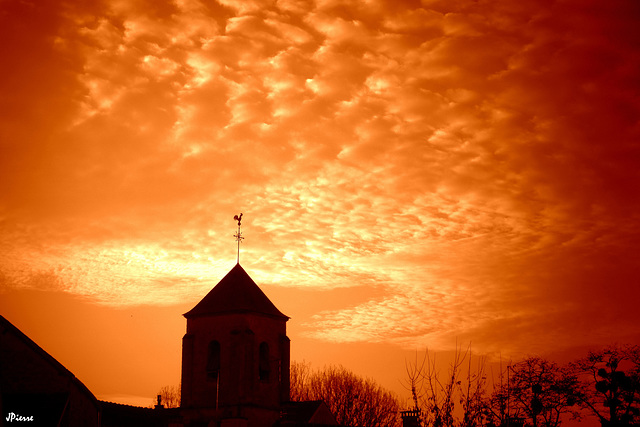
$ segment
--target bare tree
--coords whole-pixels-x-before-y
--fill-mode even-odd
[[[295,361],[290,364],[290,399],[293,401],[301,401],[310,400],[310,388],[309,384],[312,371],[310,363],[304,361],[299,363]]]
[[[427,363],[427,368],[425,375],[427,386],[428,399],[430,403],[427,413],[431,414],[433,418],[432,423],[434,427],[449,426],[454,426],[454,420],[453,412],[455,405],[455,399],[454,394],[456,386],[460,385],[458,379],[460,367],[462,363],[460,352],[456,349],[454,360],[451,364],[445,381],[441,381],[439,377],[436,365],[436,358],[434,354],[432,361]]]
[[[578,385],[577,377],[569,370],[560,367],[553,362],[537,357],[530,357],[515,364],[511,367],[511,375],[507,391],[510,395],[517,414],[522,415],[531,420],[533,427],[540,425],[547,427],[555,427],[561,424],[563,415],[568,415],[575,419],[579,419],[579,413],[575,398]]]
[[[438,368],[435,354],[431,355],[427,349],[423,359],[419,361],[417,354],[414,362],[406,364],[407,379],[405,387],[411,391],[415,409],[419,409],[422,416],[421,420],[422,424],[437,427],[450,427],[456,425],[468,427],[482,424],[486,404],[484,398],[486,387],[486,377],[484,373],[485,358],[479,358],[475,371],[472,365],[470,345],[464,353],[457,345],[454,357],[444,378]],[[454,414],[456,402],[460,405],[462,413],[462,419],[458,420]],[[468,366],[465,378],[461,380],[463,368],[465,360]]]
[[[462,405],[463,415],[461,426],[466,427],[478,426],[482,423],[486,410],[486,380],[485,369],[486,357],[479,357],[477,361],[477,365],[475,369],[472,368],[471,348],[467,349],[468,359],[468,365],[466,378],[466,382],[459,383],[460,395],[460,404]]]
[[[331,410],[339,424],[367,427],[399,426],[399,412],[400,406],[396,397],[390,392],[385,390],[372,380],[359,377],[341,366],[330,366],[318,371],[311,371],[308,364],[292,362],[291,367],[292,377],[291,381],[292,387],[292,400],[323,400]]]
[[[413,410],[417,410],[421,411],[421,408],[427,408],[427,402],[425,384],[423,373],[425,372],[427,360],[428,352],[426,352],[424,357],[420,361],[416,350],[415,358],[413,362],[407,362],[405,359],[405,369],[407,374],[405,388],[412,393],[411,394],[413,403]]]
[[[157,395],[160,396],[160,401],[162,405],[166,408],[176,408],[180,406],[181,396],[181,385],[175,386],[164,386],[158,391]]]
[[[597,416],[602,426],[625,426],[637,424],[640,419],[640,347],[636,345],[619,346],[615,345],[599,351],[590,351],[586,357],[577,361],[572,364],[576,372],[583,379],[579,395],[581,405]]]
[[[492,376],[493,390],[491,394],[486,400],[485,413],[487,426],[507,426],[520,427],[524,425],[524,418],[521,417],[523,411],[518,407],[513,407],[509,386],[510,382],[509,374],[511,368],[508,364],[506,369],[503,369],[501,361],[500,363],[499,374],[497,379]]]
[[[512,411],[510,407],[510,397],[508,387],[506,383],[494,383],[493,391],[487,401],[485,413],[487,422],[487,426],[521,426],[524,424],[524,420],[517,422],[522,419],[519,416],[519,410]]]

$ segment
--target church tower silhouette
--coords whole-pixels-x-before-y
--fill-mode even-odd
[[[290,386],[289,381],[290,341],[286,334],[286,323],[289,317],[280,312],[238,263],[229,272],[193,309],[183,315],[187,318],[187,331],[183,338],[181,406],[186,425],[216,425],[211,422],[224,426],[270,426],[278,419],[282,404],[289,401]]]

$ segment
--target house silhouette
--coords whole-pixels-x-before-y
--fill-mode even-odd
[[[100,403],[86,386],[61,364],[5,318],[0,315],[0,411],[2,415],[0,426],[5,425],[23,424],[33,426],[100,426]]]

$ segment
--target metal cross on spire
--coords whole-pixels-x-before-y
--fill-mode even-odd
[[[242,213],[240,213],[240,216],[236,215],[234,216],[234,220],[236,220],[238,224],[238,230],[236,234],[234,234],[235,239],[236,237],[237,245],[237,262],[239,265],[239,253],[240,243],[244,238],[243,236],[242,238],[241,227]]]

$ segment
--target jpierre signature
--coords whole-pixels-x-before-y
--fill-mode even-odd
[[[7,415],[6,420],[7,422],[11,422],[15,421],[22,422],[30,422],[34,421],[34,417],[32,416],[24,416],[11,412]]]

